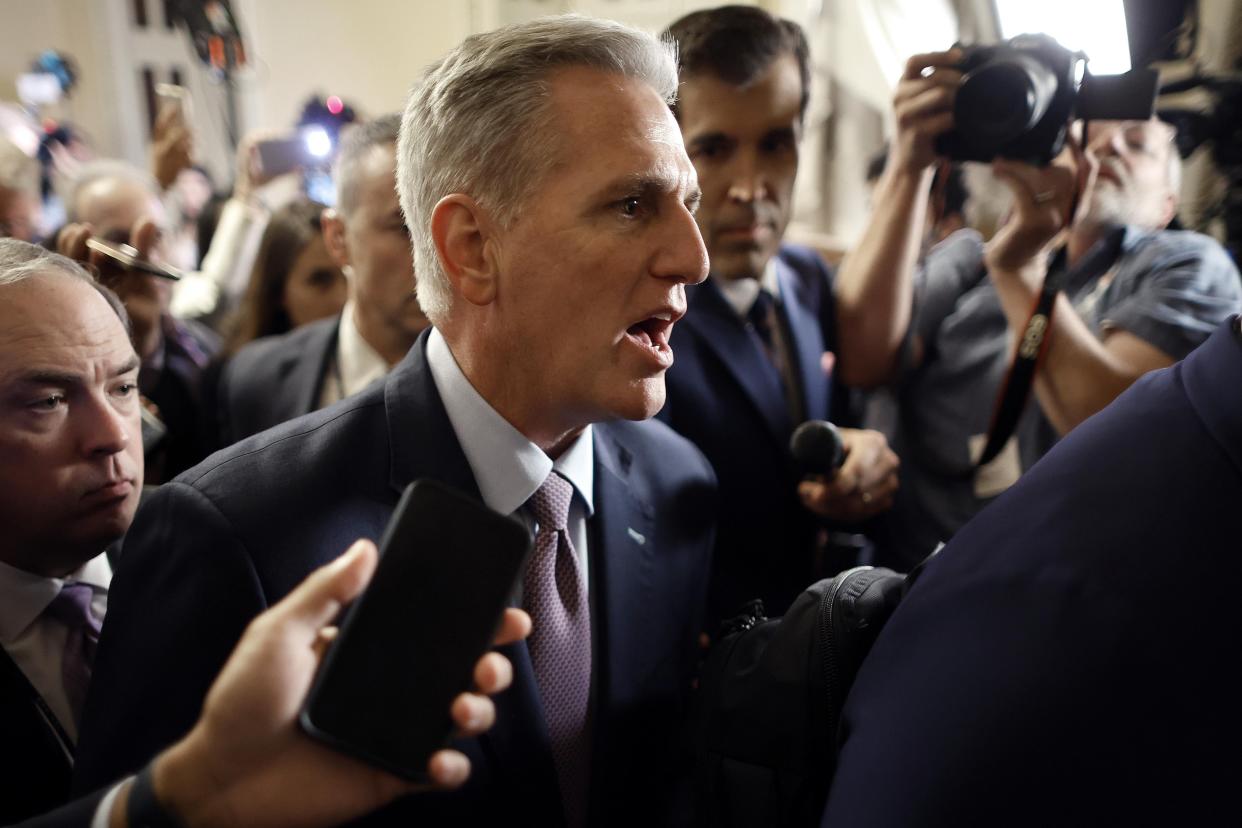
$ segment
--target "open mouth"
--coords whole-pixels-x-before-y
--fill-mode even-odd
[[[662,363],[672,364],[672,352],[668,340],[674,321],[671,313],[660,313],[647,318],[630,326],[626,331],[626,336],[638,345],[648,351]]]

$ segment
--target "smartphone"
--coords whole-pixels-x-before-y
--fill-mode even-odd
[[[280,175],[304,166],[306,162],[306,153],[304,141],[298,135],[293,137],[264,140],[257,144],[255,150],[260,171],[266,176],[270,177]]]
[[[176,281],[181,279],[181,272],[175,268],[140,257],[137,249],[127,243],[119,242],[112,242],[102,239],[91,237],[85,242],[88,249],[102,253],[117,262],[124,268],[145,273],[169,280]]]
[[[475,663],[491,645],[506,606],[515,592],[532,545],[530,533],[519,520],[494,512],[476,500],[436,481],[418,480],[405,489],[382,539],[378,567],[366,591],[348,608],[336,638],[328,648],[299,718],[305,732],[326,744],[409,780],[426,781],[429,756],[448,744],[453,728],[449,710],[453,698],[471,687]]]
[[[181,122],[188,130],[191,126],[191,102],[189,90],[180,85],[168,83],[157,83],[153,89],[159,102],[158,112],[166,106],[172,106],[177,109]]]

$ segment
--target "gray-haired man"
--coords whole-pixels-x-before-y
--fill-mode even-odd
[[[249,619],[358,534],[378,538],[404,485],[415,478],[435,478],[475,495],[496,511],[514,514],[532,529],[536,548],[522,583],[523,602],[535,621],[530,643],[513,647],[514,689],[498,701],[498,729],[462,746],[475,768],[471,782],[458,794],[405,801],[376,815],[374,824],[657,824],[672,820],[686,766],[675,751],[695,661],[711,546],[714,475],[696,449],[658,422],[645,422],[664,402],[669,330],[685,311],[684,285],[706,277],[706,254],[693,217],[699,187],[668,105],[677,87],[676,61],[655,38],[613,23],[566,16],[471,37],[431,69],[409,100],[399,143],[398,187],[414,243],[420,303],[434,324],[382,384],[225,451],[160,491],[129,537],[89,705],[76,783],[84,789],[136,767],[191,726],[210,680]],[[419,614],[420,584],[410,584],[410,624],[436,622]],[[151,677],[135,691],[132,675]]]
[[[409,241],[396,191],[396,145],[401,116],[385,115],[351,131],[344,139],[335,172],[338,191],[338,208],[325,211],[323,227],[329,253],[349,278],[349,299],[341,315],[250,343],[230,359],[222,373],[218,392],[222,435],[225,445],[352,395],[383,376],[404,357],[428,323],[416,300]]]

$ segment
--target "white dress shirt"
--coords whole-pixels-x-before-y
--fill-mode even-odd
[[[430,371],[455,433],[473,473],[485,505],[502,514],[517,514],[534,533],[537,529],[533,517],[522,507],[553,470],[561,473],[574,487],[567,527],[585,582],[589,584],[587,521],[593,513],[593,484],[594,462],[592,429],[589,425],[555,461],[505,420],[479,393],[462,372],[441,333],[433,328],[427,344],[427,357]]]
[[[768,260],[760,279],[743,278],[731,280],[717,279],[717,285],[727,301],[743,320],[747,317],[761,290],[765,290],[776,299],[781,295],[777,273],[775,257]]]
[[[69,630],[62,622],[42,615],[66,583],[81,582],[93,589],[92,614],[101,621],[106,615],[108,590],[112,573],[106,555],[100,554],[64,579],[36,575],[0,562],[0,643],[43,699],[70,739],[76,743],[77,723],[63,683],[62,672],[63,653]]]
[[[336,352],[324,380],[319,403],[321,408],[351,396],[387,374],[392,367],[385,360],[360,334],[354,318],[355,306],[351,299],[343,308],[338,331]]]

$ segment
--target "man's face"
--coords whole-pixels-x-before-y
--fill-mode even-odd
[[[510,226],[498,232],[493,250],[498,266],[497,294],[486,333],[496,349],[522,355],[512,381],[526,383],[568,429],[607,419],[643,419],[656,414],[665,399],[664,374],[673,359],[667,336],[686,308],[684,285],[706,277],[706,252],[692,214],[699,195],[695,175],[668,107],[647,84],[577,66],[552,73],[548,148],[557,160],[522,200]]]
[[[1099,159],[1100,169],[1093,186],[1084,196],[1084,215],[1098,224],[1117,225],[1131,224],[1150,229],[1162,229],[1171,219],[1176,207],[1177,194],[1171,192],[1168,177],[1170,154],[1175,152],[1173,127],[1156,120],[1142,121],[1103,121],[1089,123],[1086,147]]]
[[[697,218],[709,252],[712,274],[722,279],[757,278],[777,250],[791,214],[793,188],[798,164],[802,83],[795,55],[785,54],[777,58],[755,82],[743,89],[707,74],[684,77],[677,105],[682,134],[703,191],[703,202]]]
[[[410,241],[396,191],[395,144],[373,146],[358,167],[357,203],[349,215],[343,216],[348,262],[353,272],[351,290],[359,314],[371,322],[372,327],[388,329],[394,336],[406,337],[412,342],[429,323],[415,299],[415,277]]]
[[[33,243],[38,228],[41,210],[38,200],[32,195],[22,190],[0,186],[0,238],[14,238]]]
[[[129,242],[132,229],[141,217],[150,217],[160,226],[164,224],[165,212],[158,198],[137,182],[120,177],[106,177],[90,183],[78,195],[75,214],[79,221],[91,224],[95,235],[113,242]],[[122,300],[133,324],[135,342],[139,343],[144,359],[149,357],[160,341],[160,317],[167,309],[171,296],[171,282],[136,271],[129,271],[114,279],[106,280],[108,285]],[[158,260],[162,258],[158,242],[151,257]]]
[[[28,571],[51,576],[63,576],[99,553],[128,529],[136,510],[143,479],[143,460],[137,380],[138,360],[122,324],[103,298],[87,283],[53,272],[0,288],[0,490],[5,494],[0,500],[0,559]]]

